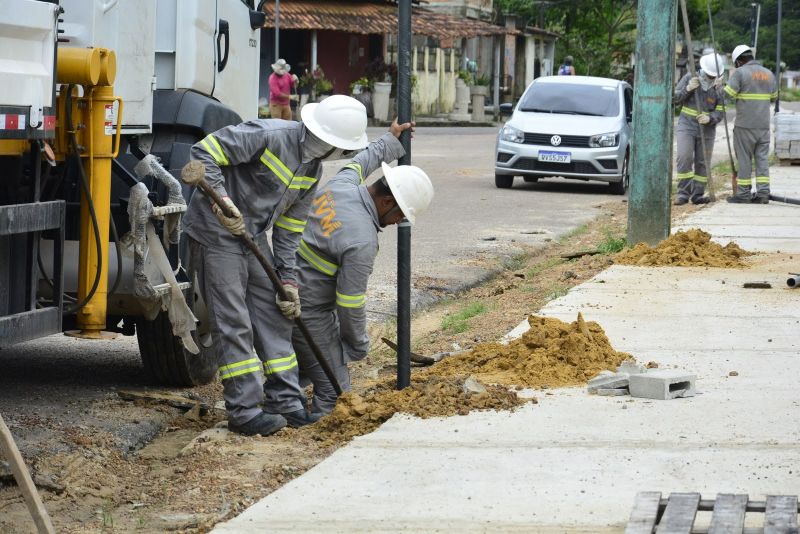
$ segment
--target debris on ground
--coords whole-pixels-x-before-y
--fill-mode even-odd
[[[747,282],[743,283],[743,288],[758,289],[769,289],[772,287],[770,283],[765,281],[758,281],[756,282]]]
[[[644,243],[639,243],[631,249],[620,252],[615,259],[616,263],[625,265],[646,266],[696,266],[719,267],[745,267],[744,258],[753,254],[740,248],[736,243],[731,242],[724,246],[712,242],[710,234],[698,229],[692,229],[685,231],[679,231],[660,243],[654,248]]]

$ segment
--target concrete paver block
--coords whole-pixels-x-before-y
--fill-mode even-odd
[[[683,371],[674,369],[655,369],[646,373],[629,376],[629,388],[631,396],[660,400],[666,400],[684,397],[690,397],[695,395],[695,385],[696,377]]]
[[[587,391],[590,393],[597,393],[598,389],[607,389],[626,388],[628,385],[628,379],[629,375],[626,373],[612,373],[607,371],[603,371],[595,377],[589,380],[587,384]]]
[[[625,388],[601,388],[597,389],[595,393],[600,396],[623,396],[629,394],[629,390],[626,386]]]

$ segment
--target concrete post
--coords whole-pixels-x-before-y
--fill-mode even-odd
[[[672,102],[674,77],[675,43],[677,8],[677,0],[651,0],[639,4],[637,20],[636,68],[634,86],[633,128],[634,136],[631,153],[631,179],[629,197],[627,241],[631,244],[645,242],[652,245],[666,238],[670,232],[670,199],[672,172],[672,141],[673,125]]]
[[[311,37],[311,67],[310,69],[312,73],[317,67],[318,47],[318,37],[317,30],[312,30]]]

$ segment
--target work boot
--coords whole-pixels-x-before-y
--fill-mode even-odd
[[[750,197],[744,197],[736,195],[737,196],[732,196],[727,198],[727,202],[730,203],[734,203],[748,204],[752,203]]]
[[[700,196],[691,199],[692,204],[699,205],[703,204],[707,204],[711,202],[710,198],[706,196]]]
[[[283,418],[285,418],[291,428],[296,428],[315,423],[321,418],[321,414],[315,413],[311,413],[304,409],[303,409],[292,412],[281,414]]]
[[[236,424],[229,422],[228,427],[230,431],[249,436],[256,435],[268,436],[287,426],[287,420],[280,415],[262,412],[254,418],[242,424]]]
[[[679,206],[684,205],[688,203],[688,199],[687,198],[683,198],[680,197],[676,198],[673,204],[676,206]]]
[[[769,196],[759,195],[754,200],[753,198],[752,203],[757,204],[768,204],[769,202]]]

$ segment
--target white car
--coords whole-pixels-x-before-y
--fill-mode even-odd
[[[495,185],[499,188],[511,188],[515,176],[522,176],[526,182],[535,182],[541,177],[557,176],[571,179],[607,181],[613,193],[624,194],[628,188],[633,94],[631,86],[625,82],[607,78],[580,76],[550,76],[535,79],[524,92],[510,118],[501,129],[497,137],[495,167]],[[510,112],[511,104],[503,104],[500,112]]]

